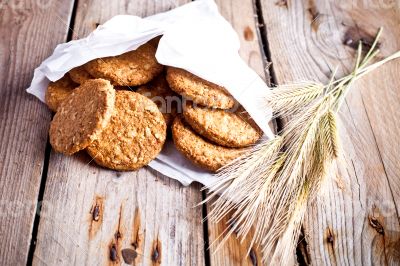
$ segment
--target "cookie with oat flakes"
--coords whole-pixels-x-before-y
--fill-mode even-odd
[[[162,113],[166,122],[167,126],[171,125],[177,113],[177,104],[181,102],[179,96],[170,89],[164,75],[160,75],[149,83],[138,88],[136,92],[140,94],[145,96],[153,101],[157,105],[159,109]]]
[[[45,97],[45,101],[47,105],[52,111],[56,112],[58,107],[65,98],[67,98],[78,85],[73,82],[68,75],[65,75],[65,76],[58,80],[54,82],[50,82],[47,89]]]
[[[93,79],[93,78],[85,69],[85,65],[81,65],[83,66],[79,66],[72,69],[68,72],[69,75],[74,82],[80,84],[84,83],[86,80]]]
[[[84,65],[87,72],[94,77],[99,78],[103,78],[111,81],[114,86],[136,86],[144,84],[150,81],[163,71],[163,66],[158,63],[155,57],[156,48],[150,44],[146,43],[134,50],[117,56],[107,57],[95,59]]]
[[[235,101],[233,97],[227,92],[225,88],[200,78],[183,69],[172,67],[167,67],[167,74],[166,78],[172,90],[197,104],[208,107],[212,108],[227,109],[234,107]]]
[[[74,90],[60,105],[50,125],[49,135],[51,145],[55,151],[70,155],[80,150],[85,149],[88,145],[94,141],[108,124],[113,113],[115,101],[115,91],[109,81],[101,79],[94,79],[86,82]]]
[[[190,126],[184,122],[180,116],[177,116],[174,121],[172,127],[172,135],[176,147],[184,156],[195,164],[210,171],[215,172],[222,167],[243,154],[247,149],[226,148],[209,142],[194,133]]]
[[[245,147],[255,143],[261,138],[261,130],[249,121],[249,117],[246,113],[236,112],[236,113],[230,110],[212,109],[199,107],[195,107],[191,105],[187,105],[183,112],[183,116],[185,120],[197,133],[210,140],[222,146],[238,148]]]
[[[156,48],[157,48],[160,40],[162,36],[163,35],[158,35],[160,36],[155,37],[152,39],[148,41],[148,43],[155,47]]]
[[[166,137],[166,126],[164,118],[155,103],[143,96],[133,91],[116,91],[115,110],[110,122],[100,135],[86,150],[96,163],[104,167],[116,170],[136,170],[141,167],[146,165],[158,155],[164,144]]]

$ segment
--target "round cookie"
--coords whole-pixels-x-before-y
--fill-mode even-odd
[[[192,74],[185,70],[173,67],[167,67],[167,80],[171,89],[196,103],[203,106],[223,109],[227,109],[231,108],[235,105],[235,101],[233,97],[222,87],[207,81],[196,76]]]
[[[86,80],[93,79],[93,77],[85,70],[85,66],[83,64],[82,66],[76,67],[70,70],[68,73],[72,80],[76,83],[81,84],[85,82]]]
[[[230,111],[218,109],[213,109],[198,107],[194,107],[188,104],[183,112],[184,119],[197,133],[210,140],[222,146],[238,148],[245,147],[255,143],[261,136],[260,131],[245,120],[244,116]]]
[[[138,88],[136,92],[140,94],[145,96],[154,102],[162,113],[166,122],[167,126],[171,125],[177,113],[177,102],[180,102],[180,97],[173,92],[169,87],[167,82],[165,79],[164,75],[160,75],[149,83]]]
[[[99,58],[91,61],[84,65],[87,72],[94,77],[99,78],[103,78],[111,81],[115,86],[135,86],[145,84],[162,72],[163,66],[158,63],[155,57],[156,48],[150,44],[146,43],[135,50],[116,56],[112,57]]]
[[[149,99],[137,93],[129,91],[116,91],[115,111],[108,126],[103,131],[97,140],[87,147],[87,151],[97,164],[109,168],[117,170],[135,170],[147,164],[158,155],[162,148],[166,138],[166,125],[163,117],[157,106]]]
[[[190,127],[178,116],[175,119],[172,126],[172,135],[176,148],[187,158],[195,164],[210,171],[215,172],[219,169],[244,153],[246,149],[227,148],[210,143],[194,133]]]
[[[66,98],[72,93],[73,89],[77,87],[78,85],[73,82],[68,75],[65,75],[64,77],[54,82],[50,82],[47,89],[45,97],[45,101],[47,105],[52,111],[56,112],[58,108],[62,101]]]
[[[51,123],[49,132],[51,145],[55,151],[70,155],[78,151],[86,148],[89,144],[93,142],[108,124],[113,113],[115,101],[115,91],[109,81],[101,79],[94,79],[86,82],[74,90],[71,95],[62,102],[57,111]]]

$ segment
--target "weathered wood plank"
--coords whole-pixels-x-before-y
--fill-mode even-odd
[[[43,169],[48,126],[50,119],[50,113],[45,106],[32,96],[28,95],[24,90],[29,86],[33,73],[33,69],[46,57],[51,53],[56,44],[66,40],[68,28],[61,20],[68,21],[72,10],[72,0],[46,2],[34,1],[1,1],[0,6],[0,32],[2,40],[0,42],[0,156],[0,214],[0,260],[2,265],[24,265],[27,261],[32,229],[36,211],[36,204]]]
[[[251,0],[242,1],[226,0],[217,0],[216,2],[222,15],[229,21],[237,32],[241,42],[240,54],[245,61],[264,79],[269,83],[269,76],[264,70],[264,56],[260,45],[261,41],[259,40],[256,16],[253,8],[253,4]],[[249,255],[247,256],[250,243],[250,237],[240,244],[240,240],[234,235],[230,237],[226,243],[216,253],[216,249],[221,240],[217,238],[226,230],[228,219],[227,217],[218,224],[208,223],[209,235],[209,242],[214,244],[210,246],[210,255],[211,265],[262,265],[261,258],[262,256],[259,249],[252,247]],[[211,206],[207,206],[209,210]]]
[[[304,225],[305,240],[308,245],[309,258],[312,265],[398,265],[400,261],[399,249],[400,241],[399,211],[400,205],[400,153],[399,88],[400,83],[397,77],[400,69],[400,62],[396,61],[385,66],[356,83],[341,111],[341,119],[340,132],[345,160],[333,173],[329,183],[321,198],[309,206]],[[279,84],[301,79],[316,79],[326,82],[330,77],[333,68],[338,65],[341,69],[339,76],[350,71],[354,63],[354,46],[361,37],[369,43],[380,26],[386,28],[381,42],[382,54],[386,55],[400,49],[399,8],[397,2],[343,1],[261,0],[262,8],[274,70]]]
[[[43,205],[44,211],[41,216],[38,234],[38,241],[34,256],[34,264],[63,265],[99,265],[127,263],[137,265],[204,265],[204,246],[201,208],[192,208],[201,200],[200,185],[183,187],[177,182],[148,169],[142,169],[137,172],[117,172],[103,169],[90,162],[90,158],[83,152],[77,156],[69,157],[54,153],[51,154]],[[116,14],[128,14],[145,16],[170,9],[186,1],[149,1],[145,0],[127,1],[103,1],[88,2],[79,2],[74,30],[74,38],[83,37],[95,28],[96,23],[102,23]]]

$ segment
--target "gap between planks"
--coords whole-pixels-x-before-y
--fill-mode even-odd
[[[40,182],[35,214],[31,235],[31,239],[28,254],[27,261],[27,265],[32,265],[36,244],[37,237],[40,219],[41,203],[43,200],[44,193],[46,185],[49,163],[51,150],[52,148],[49,141],[49,137],[47,137],[44,159],[42,174]],[[66,40],[67,42],[72,40],[74,26],[77,8],[78,4],[78,0],[75,0],[73,4],[71,15],[69,20],[68,31]]]
[[[120,248],[131,246],[129,234],[132,218],[136,218],[136,210],[133,215],[134,204],[141,205],[142,212],[138,212],[140,219],[147,222],[140,229],[141,234],[146,230],[146,237],[139,246],[140,255],[138,259],[143,263],[150,261],[167,263],[172,260],[179,264],[184,260],[188,262],[193,260],[204,261],[203,228],[200,223],[202,218],[201,212],[197,214],[190,212],[191,218],[186,217],[186,213],[173,208],[168,212],[165,207],[168,202],[180,203],[187,210],[191,210],[189,205],[195,202],[181,200],[196,198],[196,203],[201,200],[201,193],[193,187],[181,190],[176,182],[160,176],[149,169],[144,169],[133,174],[138,176],[129,182],[129,188],[116,184],[108,184],[109,177],[114,177],[118,180],[127,179],[127,174],[116,173],[116,177],[108,170],[99,171],[94,165],[92,170],[86,169],[84,174],[91,180],[86,179],[82,180],[71,175],[75,167],[81,165],[87,158],[86,154],[82,154],[80,162],[72,158],[62,157],[52,152],[50,157],[50,161],[44,197],[46,201],[50,199],[53,205],[53,209],[62,208],[62,214],[54,213],[53,220],[63,222],[69,219],[78,222],[79,225],[63,232],[58,233],[59,227],[51,220],[41,216],[38,232],[36,248],[34,255],[34,263],[42,262],[46,259],[56,261],[60,258],[70,262],[70,258],[74,259],[74,256],[67,256],[74,254],[82,255],[77,240],[71,236],[78,237],[77,232],[87,229],[88,224],[79,219],[87,215],[85,211],[92,202],[87,198],[95,196],[105,196],[109,194],[115,194],[120,190],[124,192],[130,191],[135,193],[120,193],[128,196],[131,204],[125,204],[124,196],[115,197],[115,203],[111,199],[115,196],[108,197],[110,200],[104,200],[106,212],[102,215],[108,219],[102,220],[102,226],[105,230],[98,230],[95,238],[90,238],[88,243],[86,234],[79,242],[91,253],[99,256],[76,256],[75,260],[86,261],[109,261],[112,256],[98,251],[112,252],[112,245],[101,246],[101,250],[97,250],[97,244],[107,244],[109,235],[115,236],[111,225],[118,220],[118,232],[122,231],[115,240],[118,244],[117,252],[119,256],[117,261],[121,261]],[[172,8],[167,1],[155,5],[150,1],[138,1],[134,3],[126,1],[112,2],[102,1],[102,4],[83,4],[80,0],[75,20],[73,39],[81,37],[93,30],[93,26],[108,20],[111,16],[123,13],[145,16]],[[63,204],[71,194],[78,195],[81,184],[87,188],[84,193],[80,194],[79,203],[83,203],[83,207],[78,207],[74,204]],[[150,198],[154,200],[153,194],[168,190],[169,186],[174,194],[166,201],[145,201]],[[150,244],[154,237],[162,246],[162,253],[160,244]],[[61,215],[68,215],[68,210],[74,217],[67,219]],[[72,241],[65,244],[62,239],[66,236]],[[143,189],[140,197],[134,188]],[[161,223],[151,215],[160,215]],[[175,220],[183,224],[178,224],[175,231]],[[60,177],[65,183],[58,185]],[[114,211],[115,207],[121,210],[118,214]],[[188,234],[182,234],[182,230],[186,228]],[[55,246],[55,252],[49,252],[53,246]],[[58,187],[64,185],[65,191]],[[59,164],[65,164],[65,169]],[[175,244],[175,248],[168,247]],[[204,262],[198,264],[203,266]],[[132,222],[136,224],[136,219]],[[173,234],[170,239],[169,234]]]
[[[276,73],[274,69],[274,65],[272,59],[271,52],[268,39],[266,27],[261,5],[261,0],[253,0],[253,6],[255,13],[257,25],[257,32],[259,35],[260,44],[265,57],[264,64],[265,69],[267,76],[270,80],[270,85],[272,88],[278,85]],[[307,242],[303,234],[304,230],[302,226],[301,230],[302,234],[300,236],[296,250],[296,258],[298,265],[302,266],[305,265],[309,265],[309,259],[310,255],[307,248]],[[283,129],[285,121],[278,117],[274,119],[275,133],[279,134]]]

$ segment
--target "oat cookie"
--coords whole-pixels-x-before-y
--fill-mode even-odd
[[[177,116],[174,121],[172,127],[172,133],[174,142],[177,149],[187,158],[195,164],[201,167],[209,170],[215,172],[222,167],[245,152],[245,149],[227,148],[208,142],[201,137],[195,134],[191,128],[182,120],[180,116]]]
[[[74,82],[80,84],[84,83],[86,80],[93,79],[93,77],[85,70],[85,66],[83,65],[81,66],[79,66],[72,69],[68,72],[69,75]]]
[[[94,77],[107,79],[117,86],[135,86],[145,84],[162,72],[163,68],[156,60],[155,56],[156,48],[150,44],[146,43],[135,50],[117,56],[111,57],[100,58],[90,61],[85,65],[85,69]]]
[[[177,107],[178,101],[180,104],[180,97],[176,94],[170,89],[166,80],[165,79],[164,75],[160,75],[149,83],[138,88],[136,92],[140,94],[145,96],[153,101],[157,105],[159,109],[162,113],[166,122],[167,126],[171,125],[177,113]]]
[[[208,107],[213,107],[223,109],[227,109],[231,108],[235,105],[235,101],[233,97],[222,87],[207,81],[196,76],[192,74],[185,70],[177,68],[171,67],[167,67],[167,80],[171,88],[171,89],[198,104]]]
[[[72,93],[73,89],[77,87],[78,85],[73,82],[68,75],[65,75],[64,77],[54,82],[50,82],[47,89],[45,97],[45,100],[47,105],[52,111],[56,112],[58,108],[62,101]]]
[[[210,140],[222,146],[239,148],[248,146],[255,143],[261,136],[261,134],[259,130],[246,121],[244,114],[235,113],[229,110],[213,109],[198,107],[194,107],[191,105],[187,105],[183,113],[184,119],[197,133]]]
[[[160,35],[148,41],[148,43],[155,47],[156,48],[157,48],[160,40],[162,36],[163,35]]]
[[[50,125],[49,136],[50,134],[50,142],[55,151],[70,155],[85,148],[98,137],[98,136],[108,124],[113,113],[115,100],[115,91],[109,81],[101,79],[94,79],[86,82],[74,90],[73,93],[64,100],[59,107]]]
[[[108,126],[92,144],[87,147],[87,151],[97,164],[109,168],[117,170],[135,170],[147,164],[158,155],[162,148],[166,138],[166,125],[163,117],[157,106],[149,99],[137,93],[130,91],[116,91],[116,100],[114,113]]]

